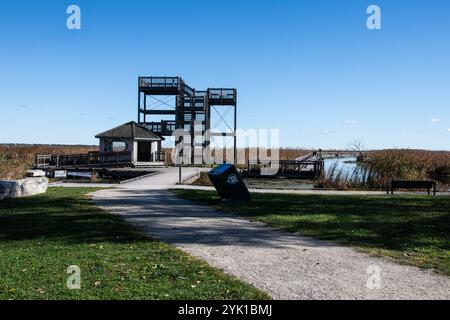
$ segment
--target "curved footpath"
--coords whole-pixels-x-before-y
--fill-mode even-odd
[[[200,204],[196,204],[176,197],[166,188],[173,187],[177,180],[176,170],[171,171],[121,186],[115,189],[101,190],[93,194],[93,200],[101,207],[121,217],[153,237],[174,245],[191,254],[201,258],[213,265],[267,292],[275,299],[450,299],[450,278],[436,273],[398,264],[387,259],[373,257],[350,248],[294,234],[278,231],[260,223],[245,220]],[[375,279],[371,273],[379,268],[381,276],[378,289],[368,289],[368,280]]]

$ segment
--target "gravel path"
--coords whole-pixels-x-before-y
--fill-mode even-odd
[[[247,221],[205,206],[179,199],[168,191],[145,188],[145,181],[134,186],[130,185],[125,188],[97,191],[93,196],[95,202],[103,208],[119,215],[151,236],[174,245],[210,263],[269,293],[274,299],[450,299],[450,278],[438,275],[430,271],[423,271],[413,267],[402,266],[383,258],[375,258],[348,248],[305,237],[278,231],[259,223]],[[381,271],[381,280],[379,289],[368,289],[367,284],[369,277],[368,271],[373,265]]]

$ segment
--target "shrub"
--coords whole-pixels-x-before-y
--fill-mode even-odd
[[[450,184],[450,166],[442,166],[433,170],[430,175],[432,179],[444,184]]]

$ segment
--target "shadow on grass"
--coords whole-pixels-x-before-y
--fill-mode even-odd
[[[450,233],[450,198],[444,197],[408,196],[361,196],[303,195],[253,194],[251,203],[234,203],[219,204],[217,197],[214,192],[173,190],[180,196],[187,199],[199,201],[217,206],[224,210],[236,213],[242,216],[264,222],[284,230],[335,242],[367,247],[401,251],[423,248],[443,252],[450,250],[450,243],[447,238]]]
[[[115,216],[107,213],[93,205],[83,194],[87,191],[83,188],[72,189],[64,188],[53,188],[43,195],[25,198],[0,200],[0,242],[9,241],[30,240],[44,238],[48,240],[63,241],[73,243],[94,243],[103,242],[128,243],[144,239],[144,236],[137,232],[130,226]],[[92,187],[89,191],[95,191]]]
[[[274,231],[265,225],[247,222],[240,219],[235,219],[227,212],[215,210],[205,203],[195,203],[175,197],[172,193],[166,190],[133,190],[122,189],[113,191],[110,195],[96,197],[95,203],[106,210],[119,213],[122,219],[133,225],[146,234],[150,234],[160,240],[173,244],[202,244],[210,246],[236,245],[253,247],[280,248],[285,248],[294,244],[298,244],[298,237]],[[302,243],[306,246],[334,246],[335,244],[327,243],[313,239],[304,239]]]

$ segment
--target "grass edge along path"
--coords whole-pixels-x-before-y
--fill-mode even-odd
[[[269,299],[268,295],[245,283],[172,246],[150,238],[144,235],[118,217],[102,210],[89,201],[87,194],[99,189],[89,188],[50,188],[46,194],[25,198],[0,200],[0,299],[109,299]],[[68,277],[67,268],[72,265],[80,266],[81,275],[81,290],[69,290],[66,285]]]
[[[300,195],[278,194],[252,194],[252,201],[248,203],[222,203],[215,192],[210,191],[171,189],[180,198],[211,205],[220,210],[235,214],[245,219],[266,223],[272,227],[282,230],[333,242],[351,247],[372,255],[390,258],[397,262],[422,268],[431,268],[445,275],[450,276],[450,243],[448,239],[450,232],[450,197],[432,197],[417,195],[397,195],[393,196],[379,195],[355,196],[357,195]]]

